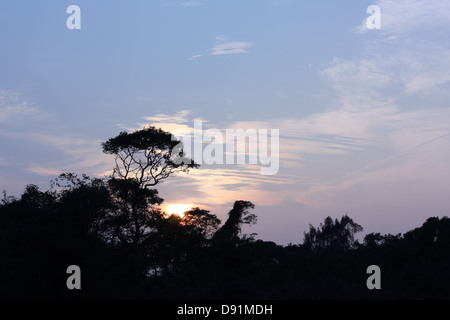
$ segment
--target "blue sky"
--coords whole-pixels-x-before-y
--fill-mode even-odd
[[[261,176],[256,166],[203,167],[195,172],[168,180],[158,188],[166,203],[193,203],[209,209],[224,220],[235,199],[254,201],[260,222],[249,231],[258,233],[260,238],[281,243],[299,243],[309,223],[317,224],[327,216],[339,217],[347,213],[369,232],[404,232],[422,223],[427,217],[449,215],[450,105],[450,2],[437,0],[316,1],[272,0],[224,1],[21,1],[3,0],[0,7],[0,188],[19,195],[27,183],[34,183],[46,190],[57,173],[69,171],[101,176],[113,167],[113,159],[101,153],[100,143],[126,129],[136,129],[148,124],[155,124],[167,129],[193,126],[193,119],[203,119],[209,128],[280,128],[280,170],[276,176]],[[369,30],[365,27],[366,9],[374,3],[381,8],[381,30]],[[68,30],[66,9],[71,3],[81,7],[81,30]]]

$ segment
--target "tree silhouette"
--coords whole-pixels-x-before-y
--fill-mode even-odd
[[[315,228],[310,224],[309,231],[304,233],[304,245],[312,250],[329,249],[341,250],[346,251],[354,248],[358,244],[354,238],[355,234],[362,231],[363,229],[360,225],[354,222],[348,215],[344,215],[340,220],[336,219],[334,222],[331,217],[327,217],[321,225],[317,228]]]
[[[136,245],[142,242],[154,229],[153,223],[161,214],[157,206],[163,202],[163,199],[159,197],[157,189],[150,189],[140,188],[138,182],[132,179],[116,179],[112,178],[108,182],[113,199],[116,206],[116,210],[112,212],[108,220],[111,227],[110,238],[113,245],[119,243],[123,245],[131,244]]]
[[[205,242],[213,236],[221,222],[216,215],[210,214],[209,210],[205,210],[195,207],[184,213],[183,217],[181,219],[181,223],[185,228],[189,234],[202,239],[201,242]]]
[[[239,239],[239,235],[241,231],[242,224],[249,224],[251,225],[257,223],[257,216],[249,212],[249,209],[254,209],[254,204],[248,201],[239,200],[234,202],[233,209],[228,213],[228,218],[224,225],[217,231],[212,240],[216,243],[236,243]]]
[[[403,240],[401,234],[393,235],[390,234],[386,235],[382,235],[379,233],[370,233],[365,236],[363,242],[364,246],[369,247],[367,248],[372,248],[391,245],[397,242],[399,242]]]
[[[101,144],[104,153],[115,155],[115,167],[113,173],[113,177],[127,180],[131,179],[137,182],[140,187],[147,188],[155,185],[162,180],[167,178],[172,174],[178,172],[186,172],[191,168],[198,168],[199,165],[194,163],[192,159],[186,158],[183,149],[182,143],[171,134],[155,127],[151,126],[131,133],[122,132],[117,136]]]
[[[429,247],[435,245],[450,245],[450,218],[444,217],[440,219],[437,217],[429,217],[420,228],[416,228],[408,232],[404,235],[405,240],[410,243],[417,243],[418,245],[425,246]]]
[[[115,268],[108,261],[108,252],[101,236],[103,218],[111,206],[106,186],[98,179],[90,179],[86,176],[80,179],[71,174],[60,178],[60,182],[68,182],[60,190],[42,191],[35,185],[28,185],[20,198],[0,205],[0,252],[1,256],[0,273],[0,298],[49,298],[88,297],[94,292],[100,292],[108,282],[113,285],[117,284],[114,279],[106,280]],[[85,293],[69,292],[65,286],[66,268],[72,264],[77,264],[85,271]],[[109,264],[110,269],[104,268]]]
[[[119,209],[110,220],[114,226],[111,235],[111,243],[130,244],[134,245],[144,242],[155,229],[155,222],[162,219],[161,214],[155,207],[164,201],[159,197],[156,189],[148,189],[173,174],[179,172],[186,172],[191,168],[198,168],[199,165],[195,164],[192,160],[185,157],[182,143],[176,139],[168,132],[150,126],[130,133],[122,132],[117,136],[102,143],[103,153],[115,155],[115,167],[109,183]]]
[[[210,214],[209,211],[196,208],[194,208],[184,213],[183,217],[176,215],[164,216],[155,224],[156,230],[155,235],[149,242],[149,247],[147,248],[155,258],[152,265],[153,269],[161,269],[160,274],[168,274],[173,275],[180,271],[184,262],[201,253],[203,249],[208,247],[210,238],[220,224],[220,220],[214,215]]]
[[[363,245],[354,238],[363,228],[346,215],[339,219],[328,217],[316,229],[311,224],[302,244],[281,246],[269,241],[249,239],[241,233],[243,225],[256,223],[258,217],[249,211],[255,207],[252,202],[240,200],[235,202],[222,227],[217,216],[200,208],[193,208],[181,216],[167,214],[159,208],[163,200],[152,186],[171,175],[198,166],[188,163],[180,164],[172,158],[183,158],[182,146],[171,139],[168,133],[150,127],[131,134],[123,133],[103,144],[104,151],[116,155],[116,167],[113,176],[107,179],[91,178],[87,176],[65,173],[53,180],[49,191],[42,191],[35,185],[28,185],[21,196],[17,198],[3,194],[0,205],[0,298],[25,298],[56,299],[60,298],[167,299],[358,299],[450,299],[450,218],[430,217],[421,226],[401,235],[373,233],[365,235]],[[72,291],[65,287],[67,265],[79,265],[82,271],[82,290]],[[383,290],[368,290],[365,285],[367,279],[366,268],[374,263],[382,269]]]

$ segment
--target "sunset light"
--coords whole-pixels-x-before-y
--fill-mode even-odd
[[[185,212],[190,210],[192,207],[192,205],[186,204],[170,204],[172,205],[168,205],[166,210],[168,214],[175,214],[181,217],[183,217]]]
[[[0,300],[143,300],[150,316],[190,318],[265,316],[280,318],[284,315],[330,310],[329,319],[339,314],[333,300],[450,300],[450,0],[396,0],[302,1],[280,0],[238,1],[223,0],[83,1],[26,1],[0,0]],[[105,307],[93,302],[105,311],[115,311],[119,303]],[[353,310],[350,305],[341,307],[348,314]],[[333,302],[329,308],[319,306],[327,301]]]

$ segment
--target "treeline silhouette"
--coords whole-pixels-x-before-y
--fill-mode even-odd
[[[20,198],[11,197],[4,193],[0,208],[0,298],[5,299],[270,299],[450,299],[450,219],[433,217],[426,220],[422,226],[402,234],[393,235],[367,234],[361,244],[354,237],[364,229],[345,214],[340,220],[327,217],[319,227],[310,226],[301,244],[282,246],[269,241],[255,240],[254,235],[242,235],[242,225],[256,223],[257,217],[251,211],[255,206],[249,201],[236,200],[223,225],[217,216],[199,208],[193,208],[182,216],[165,214],[159,207],[163,201],[154,186],[174,173],[199,167],[192,160],[185,157],[181,143],[161,129],[150,127],[131,133],[124,132],[102,144],[104,152],[115,155],[115,166],[111,177],[103,179],[66,173],[53,180],[49,191],[41,191],[36,185],[28,185]],[[81,290],[69,290],[65,284],[69,275],[65,271],[70,264],[81,267]],[[369,275],[365,272],[369,265],[378,265],[381,269],[381,290],[369,290],[365,284]]]

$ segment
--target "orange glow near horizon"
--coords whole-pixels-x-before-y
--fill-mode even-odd
[[[181,217],[183,217],[185,212],[190,210],[191,208],[192,210],[193,205],[189,204],[172,204],[167,206],[166,211],[169,214],[175,214]]]

